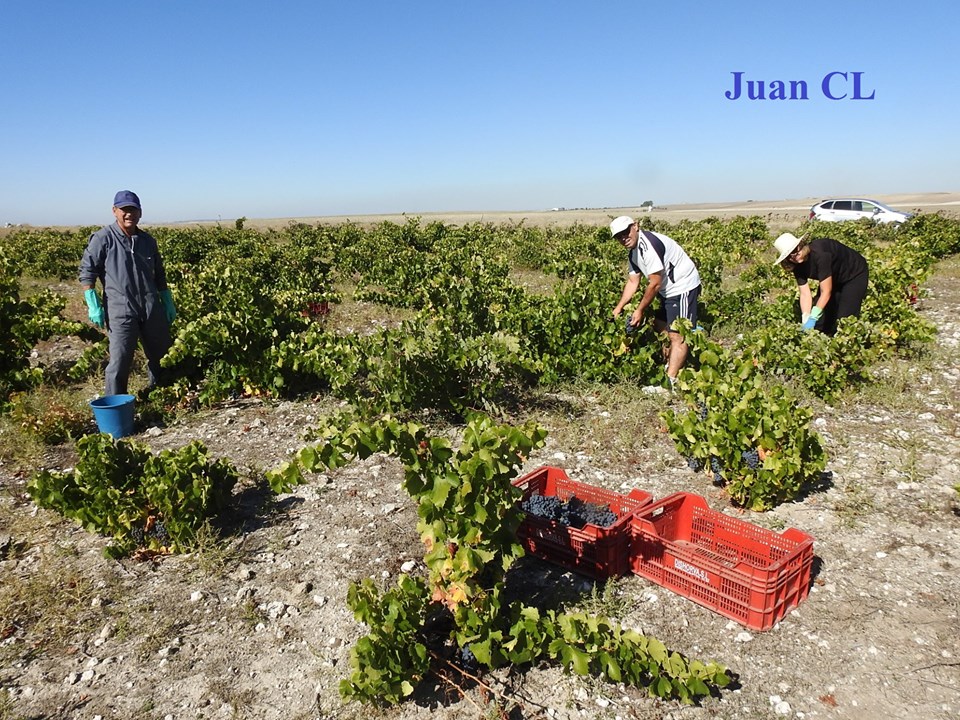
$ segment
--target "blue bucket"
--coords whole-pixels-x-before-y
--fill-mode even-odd
[[[115,439],[132,435],[134,430],[134,407],[135,396],[127,394],[119,394],[100,397],[90,402],[98,428],[103,433],[108,433]]]

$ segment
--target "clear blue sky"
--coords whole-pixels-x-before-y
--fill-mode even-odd
[[[114,191],[133,188],[144,202],[144,223],[186,220],[471,210],[522,210],[694,202],[960,190],[960,8],[949,2],[668,3],[500,1],[462,2],[274,2],[4,0],[0,6],[0,169],[0,223],[107,224]],[[806,81],[809,100],[726,100],[737,71],[754,80]],[[820,90],[827,72],[863,72],[863,94],[876,93],[873,100],[828,100]],[[835,81],[835,95],[853,88]]]

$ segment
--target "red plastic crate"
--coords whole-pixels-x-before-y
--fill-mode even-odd
[[[809,591],[813,552],[813,537],[792,527],[780,534],[710,509],[703,497],[683,492],[670,495],[646,507],[632,517],[630,567],[633,572],[755,630],[768,630],[807,597]]]
[[[566,503],[573,495],[585,502],[608,506],[618,519],[609,528],[588,524],[579,529],[566,526],[556,521],[528,514],[518,529],[518,538],[528,553],[598,580],[625,574],[629,568],[630,542],[630,520],[634,512],[652,502],[652,494],[633,489],[627,496],[611,491],[571,480],[561,468],[544,466],[514,480],[512,484],[522,490],[524,500],[533,495],[556,496]]]

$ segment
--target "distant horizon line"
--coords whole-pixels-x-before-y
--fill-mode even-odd
[[[485,214],[500,215],[513,213],[519,214],[563,212],[596,212],[632,209],[647,212],[642,203],[626,205],[566,207],[513,209],[462,209],[407,211],[367,212],[278,216],[250,216],[242,215],[238,217],[157,221],[151,224],[174,224],[232,222],[241,218],[258,221],[364,217],[408,216],[413,217],[424,215],[481,215]],[[901,196],[927,196],[960,194],[959,191],[946,191],[881,193],[839,193],[788,198],[745,199],[721,201],[694,201],[654,203],[652,209],[676,209],[694,206],[708,208],[754,204],[820,201],[829,198],[893,198]],[[942,204],[960,204],[959,200]]]
[[[637,204],[588,207],[584,206],[576,207],[558,206],[550,208],[528,209],[438,210],[367,212],[265,216],[240,215],[235,217],[227,217],[145,221],[144,226],[162,226],[235,222],[241,219],[259,223],[273,221],[304,221],[309,220],[389,217],[452,216],[460,215],[471,216],[491,215],[496,216],[515,214],[520,215],[574,212],[598,212],[624,210],[633,210],[644,213],[650,211],[642,205],[644,201]],[[927,197],[947,195],[960,195],[960,191],[931,191],[924,192],[877,193],[873,194],[841,193],[789,198],[745,199],[721,201],[695,201],[654,203],[651,210],[713,209],[727,209],[749,205],[761,206],[766,203],[802,203],[817,202],[827,198],[845,197],[874,198],[886,202],[897,202],[898,197]],[[43,224],[6,222],[4,228],[29,227],[72,227],[101,226],[109,223],[105,217],[103,221],[88,223],[71,223]],[[914,203],[920,205],[960,205],[960,199],[944,203]],[[781,205],[778,209],[792,209]]]

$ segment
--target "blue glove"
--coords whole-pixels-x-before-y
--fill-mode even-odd
[[[823,312],[821,308],[814,306],[811,311],[809,316],[803,321],[802,326],[803,330],[808,331],[814,329]]]
[[[172,292],[168,289],[160,291],[160,297],[168,322],[172,323],[177,316],[176,308],[173,301]]]
[[[95,290],[91,288],[84,292],[84,296],[88,309],[88,315],[90,322],[100,328],[105,328],[104,310],[99,298]]]

